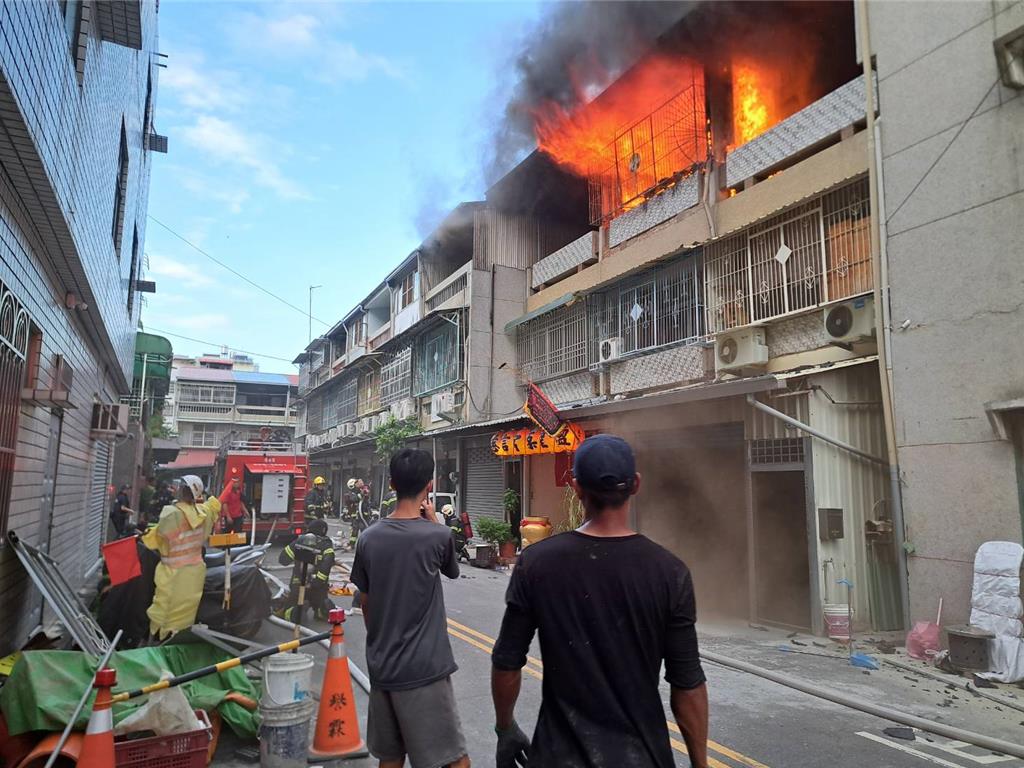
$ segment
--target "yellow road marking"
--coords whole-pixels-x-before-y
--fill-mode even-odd
[[[462,640],[490,655],[495,639],[449,618],[447,620],[449,625],[448,632],[452,636]],[[756,760],[709,739],[708,744],[709,748],[739,763],[746,768],[769,768],[768,766]],[[673,749],[684,754],[688,754],[684,743],[670,737],[670,743]],[[522,671],[539,680],[543,679],[542,673],[528,666],[524,666]],[[708,760],[710,768],[732,768],[710,756]],[[673,721],[666,720],[669,729],[676,733],[681,735],[681,730]],[[528,655],[527,659],[542,667],[542,662]],[[489,644],[485,645],[472,637],[467,636],[470,634]]]
[[[453,620],[454,619],[448,618],[448,624],[465,633],[473,636],[485,642],[489,643],[493,646],[496,640],[478,631]],[[543,665],[542,661],[532,656],[527,656],[527,661],[542,669]]]

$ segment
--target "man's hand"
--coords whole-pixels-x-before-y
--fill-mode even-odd
[[[430,522],[436,523],[437,521],[434,504],[431,500],[427,499],[421,505],[421,516]]]
[[[531,741],[520,728],[517,723],[513,720],[509,728],[503,730],[495,729],[498,737],[495,762],[496,768],[527,768],[529,764],[528,753]]]

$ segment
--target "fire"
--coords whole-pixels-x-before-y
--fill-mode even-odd
[[[772,117],[768,100],[771,95],[757,69],[750,64],[734,62],[732,69],[733,124],[734,140],[737,145],[742,145],[764,132],[776,122]]]
[[[571,110],[551,101],[534,110],[534,124],[539,148],[561,165],[577,175],[588,178],[601,188],[601,208],[606,214],[616,208],[636,206],[643,200],[639,197],[655,186],[706,157],[703,75],[700,65],[685,57],[657,55],[643,61],[593,100],[585,99],[586,89],[576,86],[577,106]]]

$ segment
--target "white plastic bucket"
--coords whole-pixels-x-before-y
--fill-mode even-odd
[[[836,604],[824,603],[824,615],[828,637],[833,640],[844,642],[850,641],[850,625],[849,604]]]
[[[266,702],[270,706],[279,706],[309,699],[313,693],[311,683],[314,660],[311,655],[299,653],[278,653],[268,657],[264,667],[262,702]]]
[[[261,699],[259,710],[260,714],[259,741],[260,745],[260,768],[303,768],[307,765],[309,742],[309,728],[315,702],[309,698],[281,706],[269,706]]]

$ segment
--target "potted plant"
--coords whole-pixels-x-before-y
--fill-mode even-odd
[[[509,559],[515,555],[515,548],[510,523],[490,518],[480,518],[477,524],[477,530],[480,537],[489,544],[490,553],[484,555],[484,559],[493,558],[497,552],[501,556]],[[480,565],[482,547],[477,547],[477,560]],[[510,546],[512,551],[506,555]]]
[[[519,492],[511,488],[507,488],[503,495],[503,504],[506,520],[511,521],[519,520],[520,506],[520,496]],[[499,556],[506,560],[512,560],[516,554],[516,547],[515,534],[511,528],[512,523],[509,522],[510,532],[509,539],[499,543]]]

